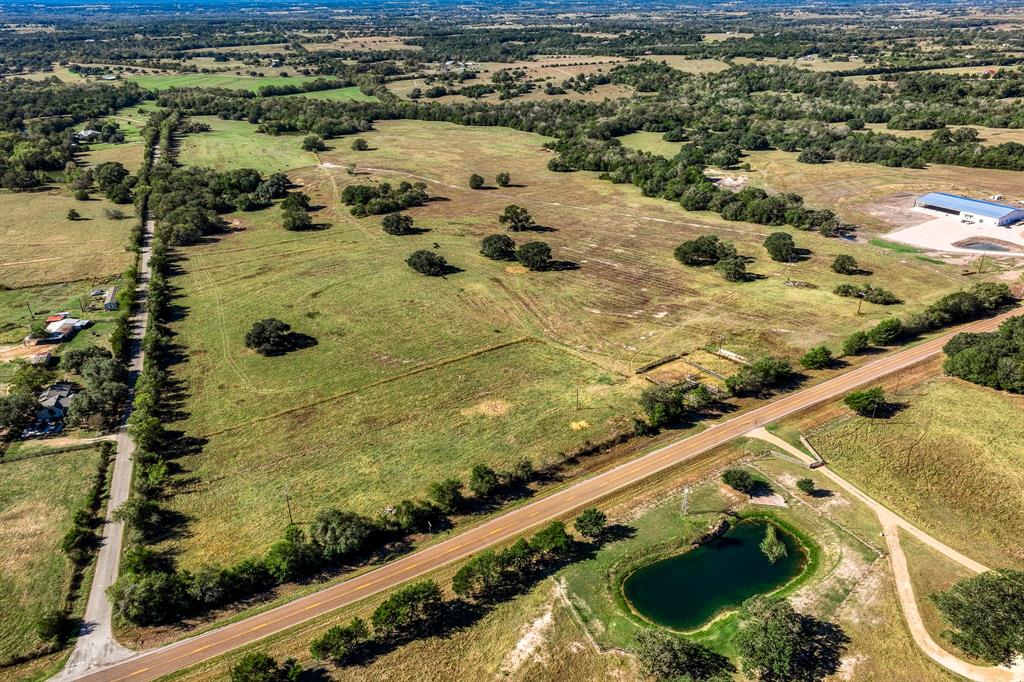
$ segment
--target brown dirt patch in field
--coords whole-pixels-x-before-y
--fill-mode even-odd
[[[0,561],[0,565],[5,571],[18,569],[25,566],[28,561],[38,554],[38,544],[46,532],[56,524],[61,515],[61,511],[58,507],[39,501],[21,503],[0,513],[0,547],[4,548],[3,557]]]
[[[511,408],[511,404],[503,400],[484,400],[471,407],[460,411],[465,416],[474,416],[478,415],[493,418],[504,416]]]

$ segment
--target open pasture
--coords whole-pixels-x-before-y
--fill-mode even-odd
[[[72,565],[60,549],[61,538],[70,527],[73,513],[81,508],[92,485],[100,455],[96,448],[0,463],[0,562],[0,659],[30,652],[40,644],[35,629],[37,619],[49,610],[61,608],[72,572]]]
[[[795,235],[814,255],[800,265],[777,265],[763,255],[764,228],[686,212],[670,202],[642,197],[635,187],[602,182],[591,173],[557,174],[546,170],[545,137],[504,129],[465,127],[436,122],[386,121],[364,135],[372,150],[355,153],[343,137],[317,158],[298,149],[298,136],[259,136],[247,122],[216,122],[215,131],[186,138],[180,162],[228,168],[255,166],[266,172],[290,166],[289,176],[311,196],[319,231],[292,234],[281,229],[278,209],[230,215],[232,233],[182,251],[179,303],[187,314],[172,326],[188,360],[172,369],[186,395],[180,429],[207,442],[201,451],[179,461],[186,474],[170,505],[187,517],[185,536],[176,545],[186,566],[259,552],[283,529],[281,491],[288,488],[293,507],[304,521],[326,504],[373,513],[447,475],[464,476],[478,460],[500,466],[527,455],[539,463],[625,427],[640,385],[632,369],[659,357],[719,342],[750,356],[770,351],[793,355],[818,342],[834,340],[891,312],[870,307],[858,318],[855,305],[830,294],[839,277],[827,267],[836,253],[853,251],[880,283],[892,287],[915,308],[958,284],[933,267],[899,261],[897,255],[808,234]],[[353,218],[337,198],[348,183],[424,181],[436,200],[408,211],[423,233],[395,238],[380,231],[380,217]],[[567,268],[539,273],[479,255],[480,239],[501,230],[496,217],[511,202],[530,209],[540,231],[513,235],[517,242],[545,240]],[[682,268],[671,253],[681,240],[712,232],[734,240],[763,280],[730,285],[710,270]],[[273,316],[314,338],[317,344],[281,357],[263,358],[244,348],[243,338],[252,321]],[[418,248],[436,250],[461,271],[444,278],[423,278],[404,265],[405,256]],[[511,174],[513,187],[470,190],[466,180],[473,171],[490,178],[503,169]],[[813,281],[817,290],[785,286],[788,277]]]
[[[297,85],[316,79],[312,76],[259,76],[239,75],[231,73],[171,73],[165,74],[149,73],[127,76],[126,80],[138,83],[141,87],[152,90],[161,90],[174,87],[220,88],[246,90],[256,92],[259,88],[270,85],[276,86]]]

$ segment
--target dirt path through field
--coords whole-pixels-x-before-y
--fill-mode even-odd
[[[914,591],[906,557],[900,542],[899,535],[900,528],[948,558],[975,573],[987,571],[987,567],[946,545],[870,497],[826,466],[816,469],[876,513],[883,529],[900,605],[914,641],[922,651],[938,664],[964,677],[977,682],[1019,682],[1024,679],[1024,661],[1019,661],[1014,668],[978,666],[963,660],[942,648],[932,637],[925,627]],[[809,455],[769,432],[762,426],[745,435],[768,443],[808,464],[815,462]]]

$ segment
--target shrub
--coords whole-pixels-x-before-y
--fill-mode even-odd
[[[444,276],[449,270],[449,266],[445,258],[431,251],[425,250],[417,250],[406,259],[406,263],[414,270],[424,275],[431,276]]]
[[[870,340],[867,333],[862,331],[854,332],[845,339],[842,348],[843,355],[850,356],[860,355],[870,348]]]
[[[854,257],[847,254],[841,254],[836,256],[831,265],[831,269],[838,274],[853,275],[860,272],[858,262]]]
[[[365,151],[369,149],[369,145],[367,141],[363,138],[357,138],[352,142],[351,148],[355,151]]]
[[[323,139],[318,135],[312,134],[305,137],[302,142],[302,149],[306,151],[315,152],[323,151],[327,149],[327,147]]]
[[[493,260],[515,260],[515,243],[511,238],[506,235],[500,234],[486,236],[482,241],[481,246],[481,254]]]
[[[810,478],[801,478],[796,483],[796,487],[802,492],[808,495],[811,495],[815,492],[816,488],[814,481]]]
[[[142,626],[159,624],[173,621],[181,615],[187,603],[187,596],[179,576],[170,572],[155,571],[143,573],[123,573],[109,590],[109,595],[115,612],[133,624]]]
[[[730,257],[722,260],[715,264],[715,270],[726,280],[732,282],[739,282],[746,281],[748,278],[745,261],[741,258],[737,257]]]
[[[551,521],[534,535],[530,541],[530,548],[543,558],[557,558],[565,555],[568,551],[572,544],[572,540],[566,532],[564,523],[560,521]]]
[[[721,479],[725,484],[739,492],[749,494],[755,485],[755,480],[752,474],[745,469],[735,468],[729,468],[722,472]]]
[[[245,336],[245,346],[263,355],[268,356],[280,353],[286,350],[289,345],[290,325],[275,318],[267,318],[255,322]]]
[[[481,463],[474,466],[471,471],[469,482],[469,488],[475,497],[481,500],[489,498],[500,487],[500,483],[497,473],[491,468],[486,465]]]
[[[411,234],[413,231],[413,226],[414,222],[412,217],[401,213],[392,213],[384,216],[382,220],[382,228],[385,233],[397,236]]]
[[[760,544],[759,548],[772,565],[783,558],[787,556],[788,552],[784,542],[778,536],[775,526],[769,523],[767,526],[765,536]]]
[[[893,317],[889,317],[879,322],[877,325],[867,332],[869,341],[874,345],[879,346],[885,346],[892,345],[900,339],[904,331],[902,323],[899,318]]]
[[[485,183],[485,179],[481,176],[474,173],[469,178],[468,184],[470,188],[475,190],[483,188]]]
[[[431,502],[435,504],[440,511],[446,514],[450,514],[455,513],[461,509],[465,503],[465,499],[462,493],[463,483],[457,479],[451,478],[433,483],[428,487],[427,495]]]
[[[52,642],[62,647],[73,634],[77,619],[65,611],[58,609],[52,609],[42,614],[36,624],[36,632],[39,638],[46,642]]]
[[[69,221],[75,221],[81,219],[81,214],[75,209],[73,208],[68,210],[66,216]]]
[[[743,367],[737,372],[726,379],[726,386],[730,392],[737,396],[762,394],[781,386],[795,375],[790,363],[786,360],[769,356],[764,356]]]
[[[439,618],[443,610],[443,600],[440,587],[432,579],[411,584],[395,592],[382,601],[374,611],[371,619],[376,632],[381,638],[409,635],[428,631],[430,626]]]
[[[340,511],[335,509],[324,509],[315,516],[309,528],[310,540],[318,549],[325,560],[335,562],[358,552],[367,546],[376,529],[372,521],[356,513]]]
[[[311,229],[313,225],[312,219],[308,213],[302,210],[287,209],[282,212],[282,225],[285,230],[290,231],[303,231]]]
[[[331,627],[322,636],[311,643],[310,652],[313,657],[320,660],[329,660],[339,665],[345,664],[359,649],[369,637],[369,629],[364,621],[356,616],[348,625]]]
[[[546,243],[538,241],[524,243],[516,251],[516,259],[523,265],[529,269],[535,271],[542,271],[550,268],[551,258],[551,249]]]
[[[886,400],[884,392],[881,387],[874,387],[869,389],[855,390],[846,395],[843,402],[851,409],[863,416],[874,416],[879,409],[883,409],[886,404]]]
[[[253,652],[244,655],[231,670],[230,675],[231,682],[298,682],[302,669],[294,659],[290,658],[280,665],[270,656],[262,652]]]
[[[732,243],[720,241],[716,235],[704,235],[695,239],[683,242],[674,251],[674,256],[682,264],[692,266],[713,265],[724,259],[736,256],[736,251]]]
[[[800,364],[807,369],[822,369],[830,366],[833,360],[832,352],[826,346],[822,345],[810,349],[801,357]]]
[[[686,414],[686,408],[684,404],[684,391],[677,387],[661,386],[660,385],[647,388],[640,395],[639,402],[647,417],[649,424],[653,427],[658,428],[682,420]]]
[[[496,179],[496,184],[501,187],[508,187],[511,183],[511,179],[509,173],[502,171],[497,174]]]

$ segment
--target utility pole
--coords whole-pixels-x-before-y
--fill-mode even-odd
[[[688,515],[689,501],[690,494],[691,490],[691,486],[684,487],[682,504],[681,509],[682,514],[684,517]]]
[[[289,521],[289,526],[294,525],[291,506],[290,505],[290,496],[289,489],[288,485],[286,485],[283,493],[283,497],[286,503]]]
[[[861,311],[862,309],[863,297],[859,297],[858,300],[858,307],[857,314],[858,316],[862,314]]]
[[[30,317],[30,319],[34,319],[34,313],[31,307],[30,303],[26,302],[26,306],[28,310]]]
[[[977,275],[982,273],[985,259],[985,254],[982,254],[982,255],[979,260],[979,266]]]

